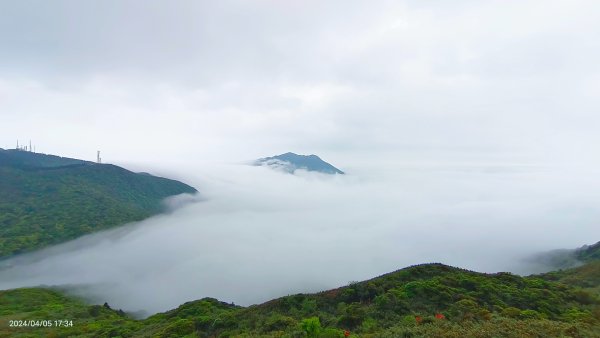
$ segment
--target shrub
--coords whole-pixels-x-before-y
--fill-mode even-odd
[[[325,328],[327,329],[322,329],[320,333],[318,335],[319,338],[340,338],[344,337],[343,331],[338,329],[330,328]]]
[[[459,301],[452,304],[448,312],[451,316],[452,319],[458,321],[462,321],[474,319],[476,314],[478,313],[480,309],[478,305],[475,301],[468,299],[464,299]]]
[[[188,334],[194,332],[194,324],[192,320],[186,319],[179,319],[165,328],[161,333],[161,337],[181,337]]]
[[[307,337],[312,338],[317,338],[322,329],[321,326],[320,321],[318,317],[310,317],[312,318],[305,319],[301,321],[300,326],[302,330],[306,335]]]
[[[284,330],[295,325],[296,325],[296,321],[290,317],[277,314],[273,314],[265,321],[263,329],[266,332],[273,331],[277,331]]]
[[[524,319],[542,319],[543,317],[540,313],[534,310],[528,309],[520,311],[519,318]]]

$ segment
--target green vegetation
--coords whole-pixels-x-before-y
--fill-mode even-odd
[[[195,189],[180,182],[144,174],[134,173],[114,165],[94,163],[48,155],[12,150],[0,150],[0,257],[5,257],[37,249],[69,240],[96,231],[143,219],[163,211],[161,201],[166,197],[182,193],[194,193]]]
[[[351,337],[600,337],[600,301],[597,296],[577,286],[566,284],[562,280],[551,281],[543,276],[521,277],[507,273],[484,274],[438,264],[426,264],[407,268],[366,281],[315,294],[300,294],[288,296],[250,307],[241,307],[208,298],[184,304],[174,310],[154,315],[144,320],[135,320],[106,306],[90,305],[48,289],[21,289],[0,292],[0,336],[25,337],[42,336],[124,337],[343,337],[346,330]],[[73,327],[59,328],[8,328],[9,320],[41,320],[49,318],[73,319]]]
[[[590,293],[600,297],[600,242],[593,245],[587,246],[574,250],[574,257],[581,262],[586,262],[585,264],[574,268],[561,270],[540,274],[539,277],[549,281],[559,282],[565,284],[579,288],[587,293]]]
[[[597,242],[596,244],[585,246],[576,250],[575,251],[575,257],[579,260],[584,262],[588,262],[596,260],[600,260],[600,242]]]
[[[89,306],[79,300],[68,297],[56,291],[36,288],[37,289],[19,289],[4,291],[0,291],[0,337],[67,337],[77,335],[87,336],[114,337],[121,336],[126,337],[131,336],[142,327],[142,323],[126,317],[124,313],[110,309],[108,306],[95,305]],[[39,321],[49,321],[52,327],[10,327],[11,321],[20,321],[32,320]],[[56,327],[59,323],[54,321],[65,320],[64,327]],[[73,327],[66,327],[68,321],[72,321]]]

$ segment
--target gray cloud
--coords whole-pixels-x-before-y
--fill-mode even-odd
[[[22,1],[0,3],[0,94],[3,122],[7,131],[0,136],[2,147],[12,146],[17,138],[34,140],[42,151],[89,158],[100,148],[109,162],[157,163],[153,156],[182,165],[191,158],[230,161],[288,151],[329,153],[394,152],[418,148],[440,149],[457,148],[481,152],[504,151],[536,161],[581,161],[597,165],[599,158],[592,145],[597,143],[599,66],[595,60],[600,51],[596,41],[600,28],[595,17],[599,4],[589,1],[522,1],[518,3],[461,1],[449,6],[440,2],[392,1],[366,5],[359,1],[303,2],[252,1],[174,1],[168,2],[105,1],[89,2],[67,1]]]

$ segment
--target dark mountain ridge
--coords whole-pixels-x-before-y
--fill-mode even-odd
[[[527,259],[530,262],[542,266],[544,271],[553,270],[557,270],[575,268],[591,261],[600,260],[600,242],[590,245],[585,245],[579,248],[573,249],[560,249],[539,253]]]
[[[28,169],[38,169],[53,168],[77,165],[92,165],[96,163],[87,161],[53,155],[38,153],[16,149],[9,149],[7,150],[0,148],[0,165],[5,166],[10,166],[15,168]]]
[[[595,260],[600,260],[600,241],[596,243],[591,245],[586,245],[582,247],[575,250],[574,254],[577,259],[584,262],[589,262]]]
[[[316,155],[300,155],[290,152],[270,157],[262,158],[254,162],[254,165],[262,166],[262,165],[283,170],[293,174],[296,170],[300,169],[328,174],[344,174],[344,172],[324,161]]]

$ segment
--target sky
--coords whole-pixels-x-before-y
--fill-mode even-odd
[[[521,259],[538,251],[575,247],[599,240],[596,174],[600,168],[600,114],[600,39],[600,3],[596,1],[303,1],[0,1],[0,148],[33,141],[37,151],[95,161],[97,149],[105,162],[183,180],[201,191],[193,202],[166,215],[20,258],[24,263],[0,273],[0,288],[39,284],[96,285],[84,292],[128,310],[164,311],[190,299],[209,296],[246,305],[294,292],[319,290],[368,278],[412,264],[437,261],[483,271],[530,272]],[[330,178],[304,173],[294,176],[241,165],[246,161],[287,152],[317,154],[349,175]],[[169,285],[181,281],[175,295]]]
[[[600,4],[594,1],[377,1],[209,1],[24,1],[0,1],[0,115],[2,122],[0,148],[13,148],[18,138],[26,143],[31,139],[38,151],[94,160],[98,149],[107,162],[185,165],[195,160],[229,162],[286,152],[313,153],[349,162],[359,155],[408,156],[412,151],[435,160],[438,154],[492,154],[528,162],[561,162],[565,160],[597,163],[597,114],[600,67],[596,61],[600,51],[598,15]]]

